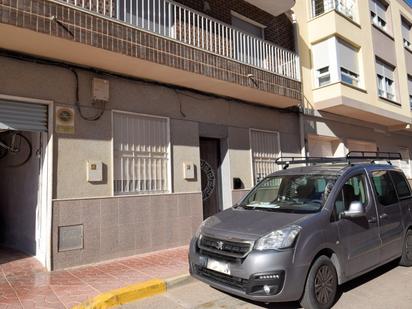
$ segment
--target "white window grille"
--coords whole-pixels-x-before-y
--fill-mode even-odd
[[[394,74],[394,68],[380,61],[377,61],[376,64],[377,77],[378,89],[378,95],[383,98],[385,98],[392,101],[396,101],[395,89]]]
[[[253,172],[255,184],[270,174],[278,170],[278,166],[276,163],[276,159],[280,157],[280,138],[278,132],[271,132],[252,129],[250,131],[250,139],[252,156]]]
[[[115,195],[136,194],[165,193],[170,192],[170,150],[169,119],[166,118],[119,112],[113,112],[114,182],[114,191]]]

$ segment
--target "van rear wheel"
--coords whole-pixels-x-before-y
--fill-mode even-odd
[[[335,301],[338,285],[337,275],[335,267],[328,257],[324,256],[320,256],[314,263],[311,268],[306,282],[304,294],[301,300],[302,307],[306,309],[327,309],[331,308]]]
[[[402,256],[399,264],[402,266],[404,266],[408,267],[412,266],[412,230],[408,230],[408,231],[405,238],[404,243],[402,254]]]

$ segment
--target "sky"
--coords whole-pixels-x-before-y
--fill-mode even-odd
[[[405,0],[405,2],[407,2],[411,7],[412,5],[412,0]]]

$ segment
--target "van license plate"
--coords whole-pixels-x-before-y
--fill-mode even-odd
[[[230,271],[229,264],[211,259],[208,259],[207,266],[208,269],[221,273],[228,275],[230,275]]]

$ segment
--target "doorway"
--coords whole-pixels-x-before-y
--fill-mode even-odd
[[[200,137],[200,149],[201,171],[202,201],[203,199],[203,218],[205,219],[217,213],[221,210],[220,203],[221,181],[219,172],[221,163],[220,156],[220,140],[213,138],[206,138]]]
[[[51,103],[47,101],[33,100],[0,95],[0,208],[0,246],[13,249],[35,257],[46,267],[50,268],[50,264],[51,201],[51,176],[52,156],[50,128]]]

